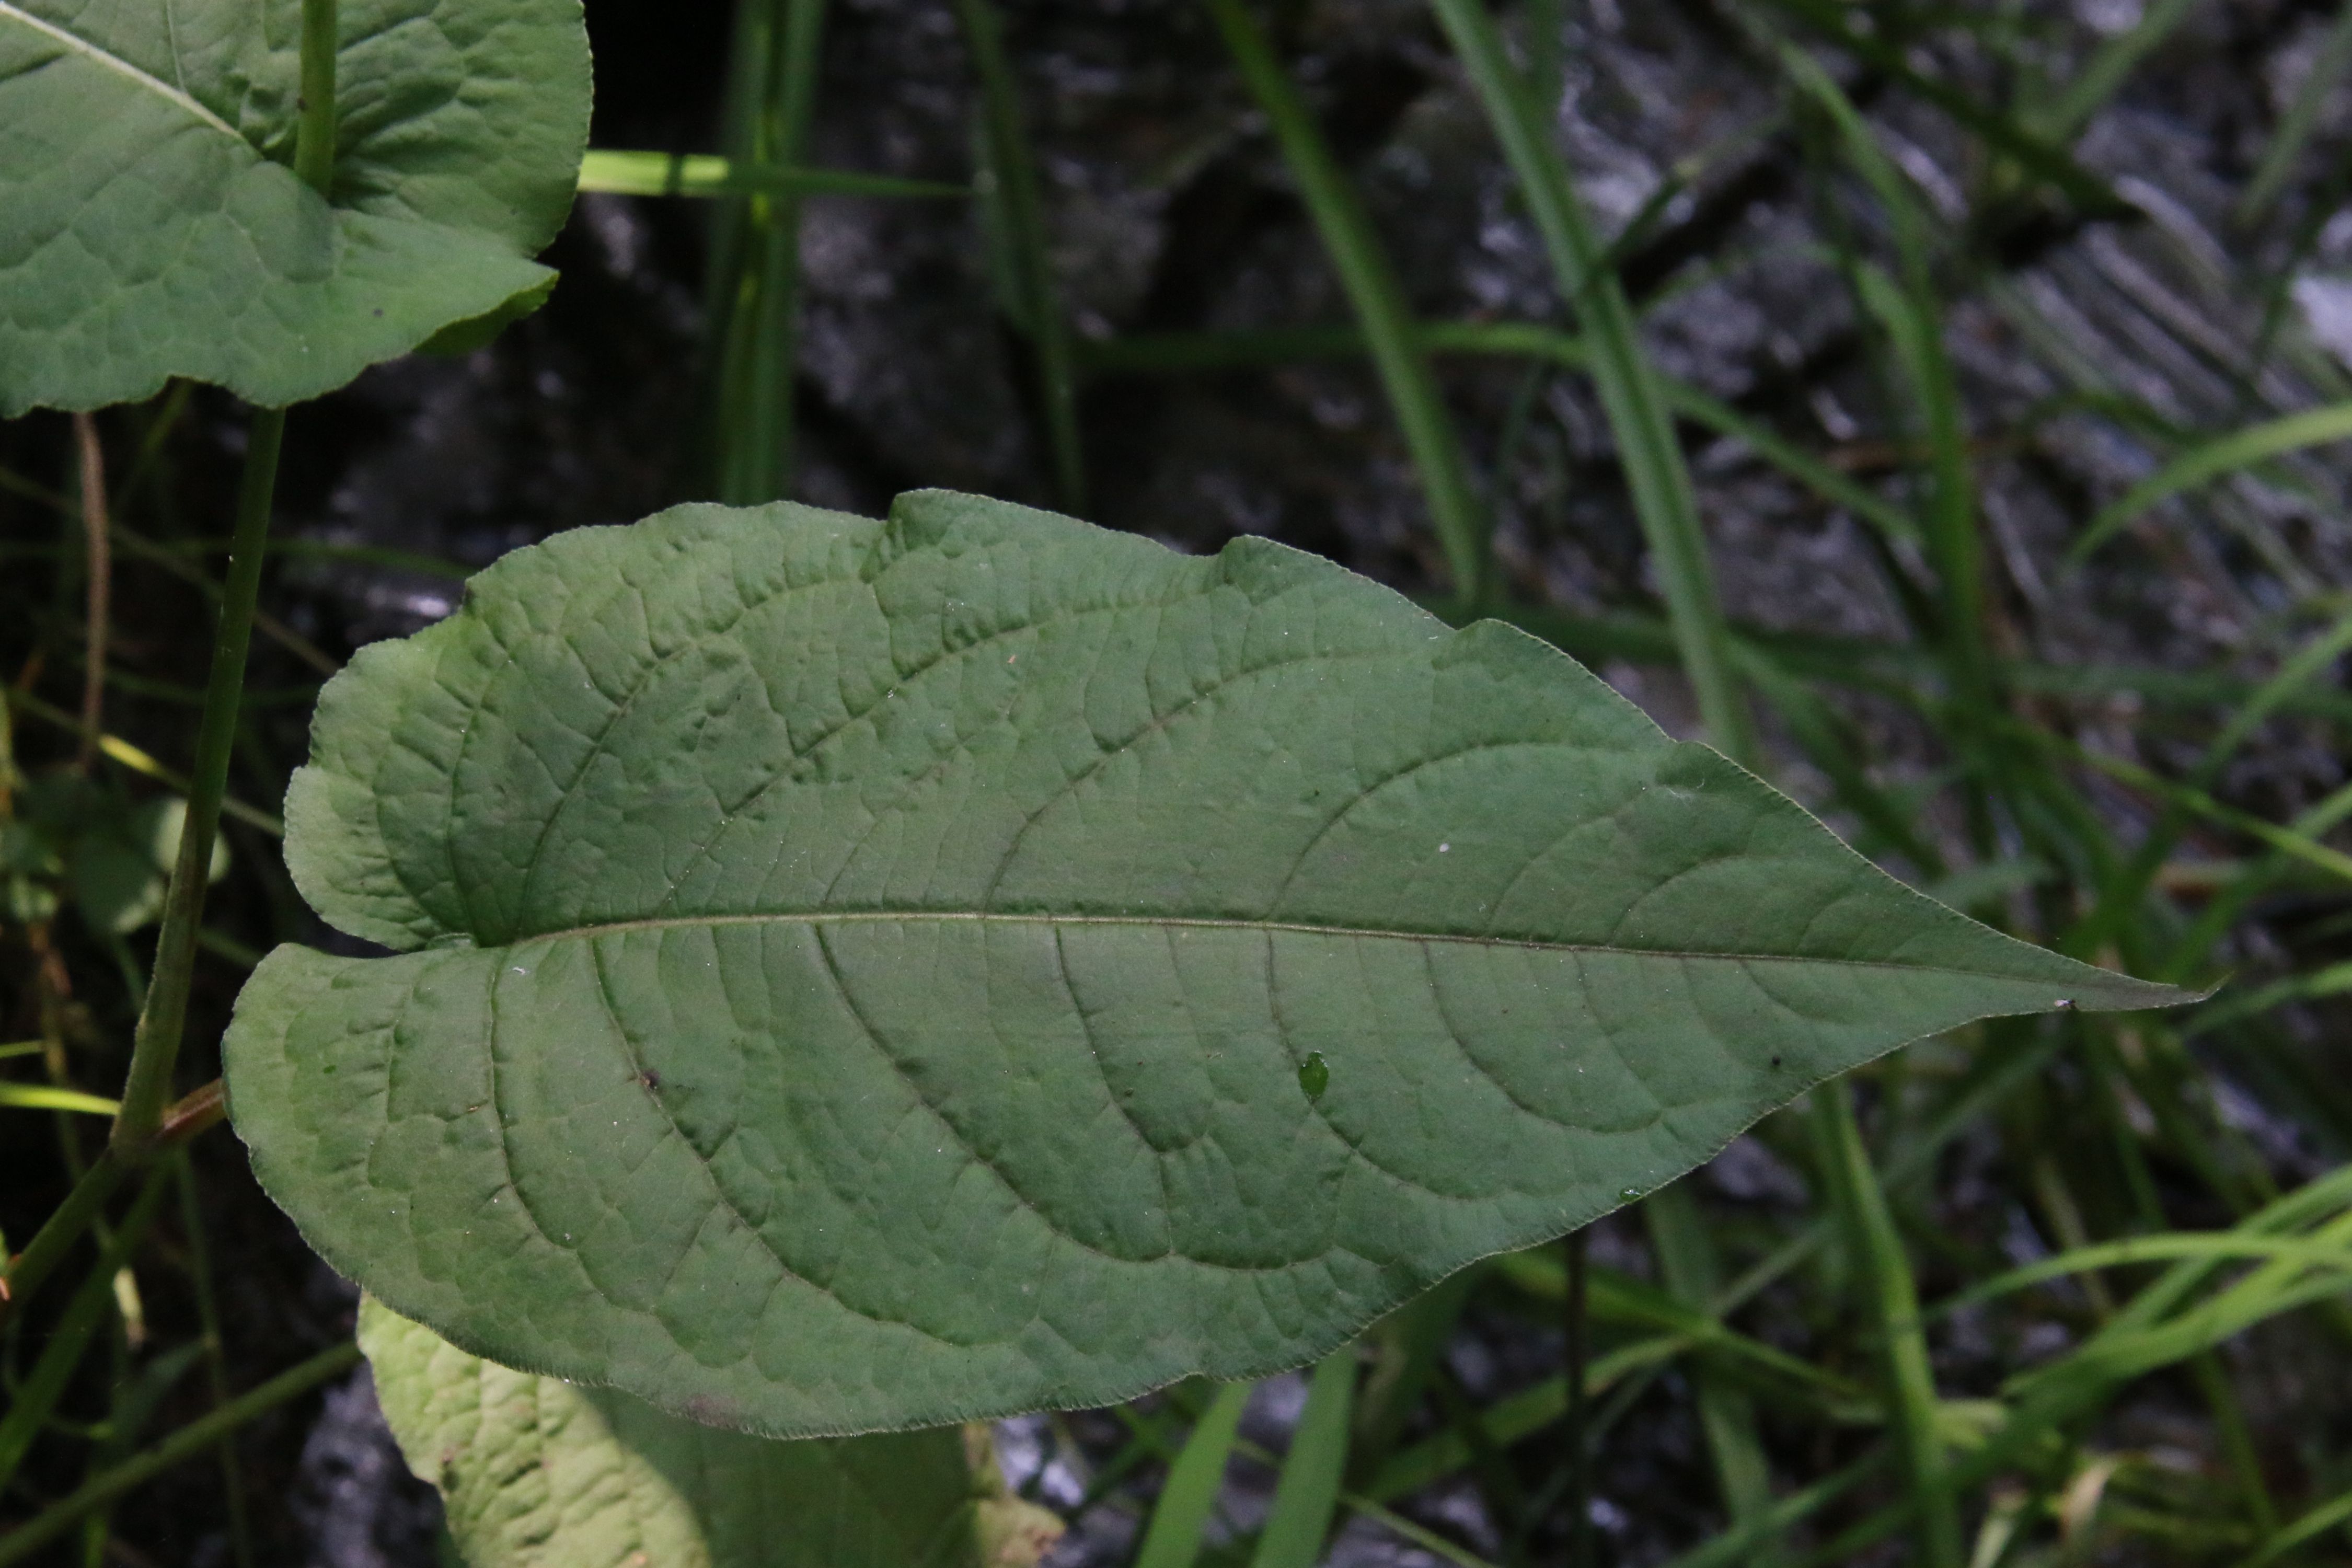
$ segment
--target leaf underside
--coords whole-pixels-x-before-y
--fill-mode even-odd
[[[0,0],[0,418],[38,405],[79,409],[148,396],[173,375],[222,384],[257,405],[275,406],[321,394],[456,321],[488,314],[551,277],[530,258],[551,239],[569,208],[590,107],[587,45],[578,0],[341,0],[338,68],[338,151],[331,202],[292,174],[300,0],[175,0],[163,7],[101,0]]]
[[[1493,622],[1454,632],[1397,595],[1328,563],[1253,538],[1201,559],[1041,512],[937,491],[903,497],[887,524],[798,507],[676,509],[632,528],[578,530],[492,566],[450,620],[362,654],[330,685],[288,804],[289,864],[327,921],[402,953],[358,960],[282,947],[253,976],[225,1047],[233,1114],[263,1182],[329,1260],[399,1310],[493,1361],[624,1388],[699,1419],[789,1436],[864,1430],[1121,1398],[1191,1373],[1244,1378],[1300,1363],[1471,1259],[1557,1236],[1699,1163],[1769,1109],[1904,1041],[1999,1013],[2164,1005],[2177,994],[2011,941],[1901,886],[1762,783],[1702,746],[1678,742],[1563,654]]]
[[[1052,1516],[1005,1495],[983,1429],[952,1429],[788,1443],[712,1428],[667,1415],[629,1395],[510,1371],[471,1356],[370,1299],[362,1302],[359,1338],[371,1361],[383,1414],[415,1474],[442,1492],[450,1537],[471,1568],[1003,1568],[1036,1560],[1037,1549],[1060,1531]]]

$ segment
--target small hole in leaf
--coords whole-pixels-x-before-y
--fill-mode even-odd
[[[1769,1058],[1769,1064],[1772,1068],[1778,1069],[1783,1065],[1783,1058],[1780,1055],[1775,1054]]]

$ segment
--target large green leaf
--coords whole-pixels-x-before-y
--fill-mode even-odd
[[[359,1334],[385,1416],[414,1471],[443,1494],[450,1535],[470,1568],[1026,1568],[1060,1532],[1059,1521],[1004,1491],[985,1426],[786,1443],[706,1426],[668,1415],[629,1395],[511,1371],[467,1354],[370,1299],[362,1305]]]
[[[1703,746],[1676,742],[1565,655],[1497,623],[1454,632],[1400,596],[1323,561],[1249,538],[1206,560],[1011,505],[935,492],[902,498],[887,524],[798,507],[677,509],[632,528],[582,530],[501,560],[445,623],[365,651],[328,687],[287,815],[293,874],[326,921],[404,953],[373,960],[279,948],[248,984],[226,1047],[232,1110],[262,1181],[329,1260],[403,1311],[492,1360],[623,1387],[701,1419],[794,1436],[1116,1400],[1189,1373],[1250,1377],[1306,1361],[1467,1261],[1557,1235],[1693,1167],[1771,1107],[1905,1040],[1995,1013],[2164,1005],[2178,995],[2011,941],[1899,885],[1767,785]]]
[[[338,150],[331,203],[293,175],[299,0],[0,0],[0,417],[39,405],[81,409],[149,395],[174,374],[223,384],[258,405],[278,405],[320,394],[456,322],[492,312],[551,276],[529,259],[551,238],[568,209],[588,125],[588,54],[579,0],[341,0]]]

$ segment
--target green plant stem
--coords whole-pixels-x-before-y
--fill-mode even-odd
[[[783,498],[790,486],[793,463],[801,198],[797,190],[782,186],[754,191],[741,202],[715,251],[710,298],[720,342],[716,407],[718,498],[731,504],[758,504]],[[826,0],[743,0],[734,47],[730,152],[747,166],[790,167],[801,159],[816,101]]]
[[[353,1366],[362,1357],[356,1342],[347,1342],[324,1351],[177,1431],[158,1446],[92,1479],[0,1541],[0,1566],[18,1562],[73,1526],[81,1518],[142,1484],[158,1474],[204,1452],[261,1415]]]
[[[182,1232],[189,1255],[190,1279],[196,1302],[212,1405],[215,1410],[229,1405],[228,1374],[205,1222],[192,1162],[184,1149],[173,1152],[171,1163],[180,1201]],[[234,1443],[225,1435],[215,1447],[223,1497],[226,1501],[233,1555],[239,1568],[254,1568],[255,1557],[250,1522]]]
[[[188,808],[166,900],[147,1004],[142,1013],[110,1147],[119,1157],[137,1164],[151,1153],[171,1089],[172,1077],[181,1043],[210,866],[235,734],[285,420],[284,409],[258,411],[252,420],[236,528],[190,787]]]
[[[1943,310],[1934,279],[1927,220],[1906,179],[1842,89],[1809,55],[1789,46],[1780,52],[1787,78],[1814,102],[1835,129],[1851,165],[1871,189],[1889,221],[1896,253],[1896,278],[1865,263],[1853,271],[1860,303],[1884,328],[1917,408],[1932,480],[1922,531],[1938,577],[1942,638],[1955,701],[1972,754],[1995,751],[1990,719],[2001,701],[1986,636],[1987,603],[1969,433],[1954,366],[1944,340]]]
[[[1736,1527],[1767,1513],[1772,1502],[1769,1468],[1759,1434],[1754,1402],[1745,1391],[1703,1364],[1694,1367],[1694,1386],[1703,1429],[1716,1469],[1725,1509]],[[1684,1304],[1711,1315],[1709,1304],[1721,1291],[1721,1267],[1715,1242],[1685,1178],[1652,1193],[1641,1206],[1654,1253],[1668,1291]],[[1758,1543],[1756,1563],[1774,1561],[1779,1555],[1769,1540]]]
[[[1587,1386],[1590,1355],[1586,1283],[1589,1233],[1581,1227],[1563,1239],[1566,1268],[1565,1333],[1567,1494],[1569,1543],[1567,1557],[1569,1568],[1591,1568],[1590,1392]]]
[[[169,1172],[160,1168],[150,1174],[144,1189],[100,1251],[85,1278],[49,1331],[32,1373],[12,1393],[11,1404],[0,1420],[0,1489],[4,1490],[55,1408],[94,1332],[114,1306],[113,1281],[147,1227],[169,1184]]]
[[[1382,386],[1412,456],[1461,603],[1475,602],[1482,580],[1486,546],[1485,517],[1471,483],[1470,472],[1407,308],[1402,289],[1358,196],[1327,143],[1307,106],[1241,0],[1204,0],[1248,89],[1265,114],[1353,309]]]
[[[323,197],[330,193],[333,169],[337,120],[337,53],[339,43],[336,0],[302,0],[299,76],[299,124],[294,172]]]
[[[1664,396],[1640,341],[1637,321],[1615,270],[1601,265],[1602,251],[1549,132],[1549,117],[1507,55],[1499,31],[1482,0],[1429,0],[1481,99],[1553,265],[1558,288],[1573,312],[1588,346],[1592,374],[1667,604],[1675,639],[1711,741],[1734,760],[1753,767],[1757,756],[1752,722],[1735,675],[1729,633],[1720,606],[1695,494]]]
[[[1852,1229],[1861,1270],[1868,1281],[1887,1371],[1887,1394],[1920,1525],[1921,1561],[1931,1568],[1958,1568],[1965,1560],[1956,1499],[1947,1472],[1932,1370],[1927,1354],[1914,1278],[1889,1206],[1865,1148],[1846,1082],[1836,1079],[1813,1090],[1813,1110],[1832,1164],[1832,1173]]]
[[[1027,334],[1034,358],[1040,400],[1060,503],[1066,511],[1083,514],[1087,483],[1076,413],[1076,381],[1075,348],[1051,268],[1042,181],[1022,111],[1014,74],[1003,48],[1000,15],[989,0],[955,0],[955,8],[981,86],[988,171],[1010,240],[1020,325]]]
[[[109,1149],[91,1163],[23,1251],[9,1262],[0,1295],[0,1321],[4,1321],[36,1293],[79,1237],[102,1213],[104,1205],[128,1172],[128,1166]]]

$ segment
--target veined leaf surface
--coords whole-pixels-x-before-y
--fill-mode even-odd
[[[359,1338],[372,1363],[379,1401],[413,1470],[443,1494],[450,1535],[470,1568],[1028,1568],[1062,1531],[1053,1515],[1006,1493],[985,1426],[789,1442],[713,1428],[671,1416],[627,1394],[511,1371],[470,1355],[368,1298],[362,1305]]]
[[[287,814],[293,874],[326,921],[404,953],[362,960],[281,947],[247,984],[226,1047],[232,1112],[264,1184],[329,1260],[395,1308],[490,1360],[621,1387],[700,1419],[793,1436],[1116,1400],[1190,1373],[1246,1378],[1302,1363],[1469,1260],[1556,1236],[1698,1164],[1767,1110],[1898,1043],[1995,1013],[2164,1005],[2179,995],[2009,940],[1906,889],[1855,855],[1800,807],[1707,748],[1676,742],[1565,655],[1497,623],[1452,631],[1398,595],[1324,561],[1251,538],[1204,559],[1008,504],[931,492],[902,497],[887,524],[798,507],[677,509],[631,528],[575,531],[491,566],[449,620],[363,652],[327,689]]]
[[[338,145],[331,201],[293,175],[300,0],[0,0],[0,418],[38,405],[81,409],[149,395],[174,374],[225,385],[257,405],[278,405],[323,393],[455,323],[493,311],[551,276],[529,258],[550,241],[568,211],[588,126],[589,55],[578,0],[341,0],[338,59]]]

